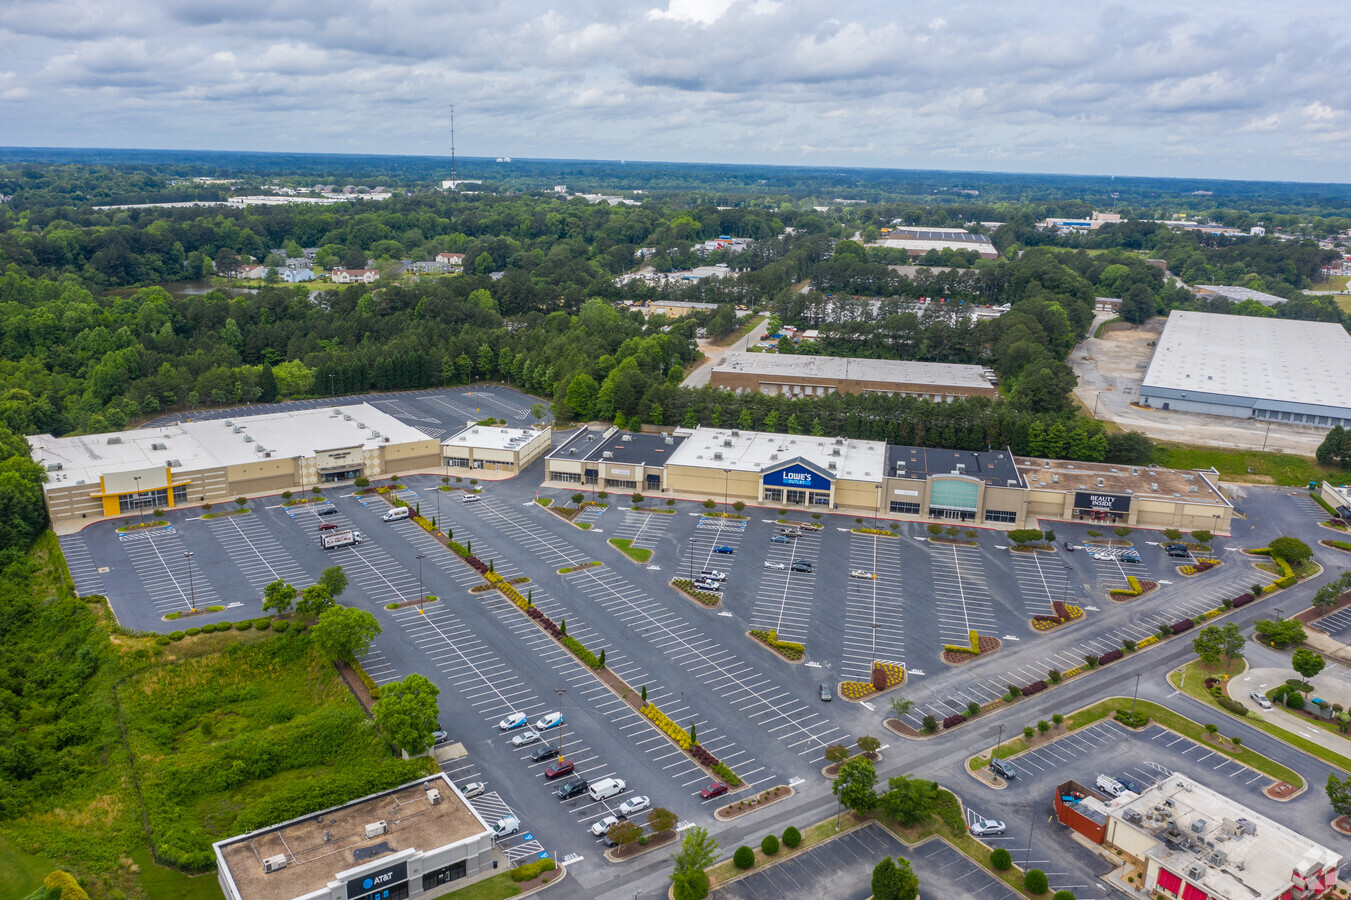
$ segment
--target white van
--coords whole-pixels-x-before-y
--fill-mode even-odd
[[[402,507],[396,507],[388,511],[382,516],[382,520],[386,522],[390,522],[407,519],[409,518],[411,512],[409,507],[404,506]]]
[[[597,801],[608,799],[621,793],[627,787],[623,779],[613,778],[605,778],[592,783],[589,788],[588,793],[592,800]]]
[[[1105,774],[1099,774],[1096,779],[1095,785],[1101,791],[1111,797],[1115,798],[1126,792],[1126,788],[1114,778]]]

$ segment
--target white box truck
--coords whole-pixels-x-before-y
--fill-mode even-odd
[[[344,529],[322,532],[320,536],[321,549],[328,550],[359,544],[362,539],[362,535],[360,531],[352,529]]]

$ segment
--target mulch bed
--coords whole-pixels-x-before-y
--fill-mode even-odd
[[[403,601],[394,606],[386,606],[385,609],[400,609],[422,605],[428,605],[434,603],[439,602],[441,598],[430,598],[424,600],[420,604],[418,600]],[[470,592],[476,592],[472,588]]]
[[[932,543],[938,543],[962,546],[979,546],[978,541],[971,539],[965,539],[953,538],[942,536],[931,536],[928,537],[928,541]]]
[[[981,635],[978,639],[979,652],[975,654],[964,653],[944,650],[942,654],[942,661],[950,665],[961,665],[997,651],[1002,648],[1002,642],[997,638],[991,636]]]
[[[614,691],[618,696],[622,697],[629,706],[636,711],[640,710],[643,704],[640,691],[636,691],[621,678],[607,667],[595,671],[595,675]]]
[[[1331,540],[1321,540],[1317,543],[1331,549],[1339,550],[1342,552],[1346,552],[1351,553],[1351,551],[1346,550],[1345,548],[1337,547],[1334,544]],[[1346,541],[1342,541],[1341,543],[1346,543]]]
[[[833,763],[823,768],[823,774],[832,778],[838,775],[840,767],[843,763]],[[850,758],[864,757],[870,761],[875,762],[880,758],[880,754],[875,753],[859,753]]]
[[[1010,548],[1012,552],[1030,553],[1037,552],[1045,552],[1052,553],[1056,552],[1054,547],[1048,546],[1015,546]]]
[[[651,851],[675,840],[677,833],[673,831],[669,831],[654,835],[650,835],[647,845],[641,845],[636,842],[616,847],[606,851],[606,855],[616,861],[639,855],[645,852]]]
[[[1264,793],[1268,796],[1274,799],[1285,799],[1297,793],[1298,789],[1287,783],[1281,781],[1265,790]]]
[[[1133,595],[1118,595],[1109,593],[1108,596],[1111,601],[1118,603],[1125,603],[1133,601],[1145,596],[1158,589],[1161,586],[1156,582],[1145,580],[1140,581],[1142,590],[1139,594]]]
[[[1332,827],[1336,830],[1347,835],[1351,835],[1351,817],[1345,816],[1340,816],[1332,821]]]
[[[523,893],[527,892],[535,888],[542,887],[563,876],[563,870],[560,868],[542,873],[534,879],[518,883],[512,883]]]
[[[736,818],[741,815],[747,814],[793,796],[795,791],[786,785],[778,785],[751,797],[731,803],[715,811],[715,818],[724,821]],[[767,799],[763,797],[765,793],[773,794]]]
[[[905,737],[918,738],[929,737],[929,736],[896,718],[889,718],[884,721],[885,728],[886,727],[895,733]],[[937,730],[934,734],[941,733]]]

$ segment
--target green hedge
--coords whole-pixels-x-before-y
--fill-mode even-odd
[[[286,620],[278,620],[273,624],[272,628],[274,632],[281,633],[287,631],[290,626],[290,622]]]
[[[252,620],[246,620],[236,624],[234,628],[238,631],[247,631],[252,629],[254,624]]]
[[[556,867],[555,861],[551,858],[547,858],[519,866],[511,870],[510,875],[512,881],[519,883],[529,881],[548,871],[553,871]]]
[[[750,868],[754,865],[755,859],[755,855],[753,850],[750,846],[741,845],[735,852],[733,856],[733,864],[739,869],[745,870]]]
[[[589,650],[579,641],[570,635],[563,634],[557,639],[582,661],[593,669],[601,668],[599,658]]]
[[[734,788],[743,785],[742,780],[724,763],[720,762],[711,767],[712,772],[716,775],[725,783]]]

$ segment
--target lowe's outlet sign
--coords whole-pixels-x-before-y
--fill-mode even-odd
[[[762,480],[765,486],[804,490],[829,491],[831,487],[830,479],[818,473],[799,464],[795,464],[765,475]]]

